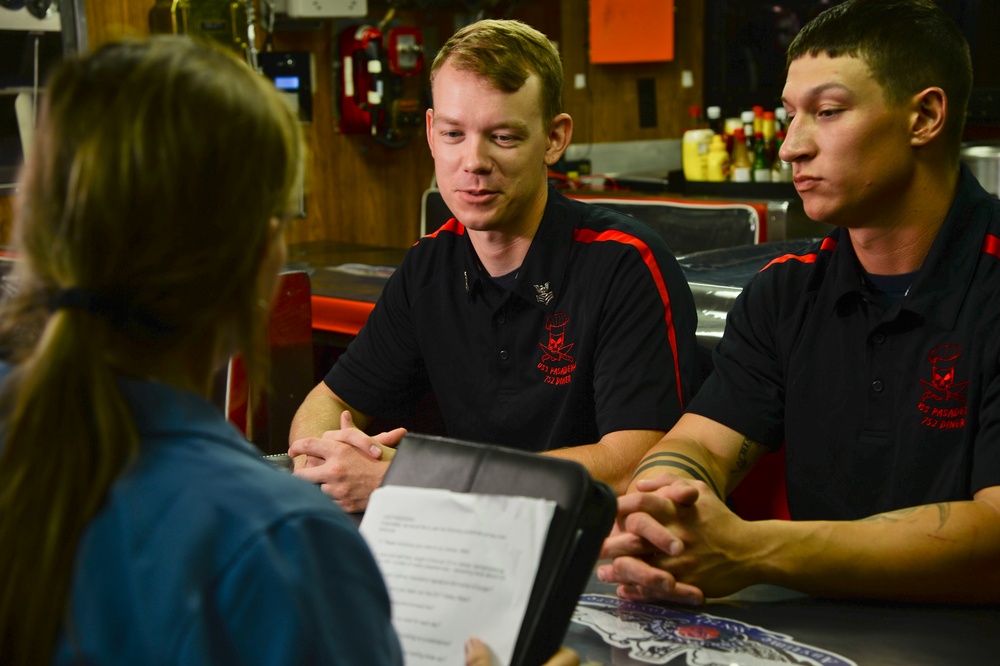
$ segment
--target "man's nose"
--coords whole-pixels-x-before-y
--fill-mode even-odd
[[[788,124],[785,138],[781,145],[779,152],[780,159],[786,162],[793,162],[809,156],[815,151],[810,129],[807,127],[806,120],[800,115],[796,115]]]
[[[481,173],[490,170],[492,162],[490,155],[490,145],[488,141],[477,137],[470,137],[470,140],[465,142],[465,153],[463,156],[463,168],[467,171],[475,173]]]

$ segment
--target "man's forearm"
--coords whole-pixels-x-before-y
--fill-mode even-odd
[[[706,483],[718,498],[725,499],[712,475],[701,462],[694,458],[674,450],[662,450],[653,452],[644,457],[637,469],[630,479],[630,485],[636,480],[667,473],[683,476]]]
[[[636,482],[641,479],[658,477],[664,474],[671,474],[704,482],[721,498],[725,498],[727,479],[722,466],[707,450],[692,441],[674,438],[662,440],[644,455],[627,481],[627,492],[634,492]]]
[[[592,477],[608,484],[619,495],[623,494],[637,465],[644,455],[663,435],[663,431],[649,430],[628,430],[609,433],[597,443],[553,450],[544,453],[554,457],[573,460],[582,464],[590,473]]]
[[[689,413],[684,414],[672,430],[643,456],[628,483],[628,491],[634,491],[636,480],[655,478],[667,473],[704,482],[720,498],[725,498],[743,478],[760,458],[768,452],[767,447],[727,427],[706,418]]]
[[[352,416],[358,427],[363,428],[367,425],[367,417],[354,411],[327,387],[325,383],[321,382],[310,391],[294,415],[290,428],[289,437],[289,443],[308,437],[318,437],[324,432],[340,428],[340,416],[344,410],[352,411]]]
[[[929,505],[880,514],[863,520],[839,522],[807,521],[768,521],[757,526],[764,532],[754,537],[762,550],[756,557],[760,580],[820,596],[947,602],[1000,602],[1000,512],[994,504],[980,500]]]

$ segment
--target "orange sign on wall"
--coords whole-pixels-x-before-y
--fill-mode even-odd
[[[590,0],[590,62],[596,64],[606,64],[672,61],[674,57],[674,0]]]

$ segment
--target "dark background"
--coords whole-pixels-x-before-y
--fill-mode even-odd
[[[826,8],[839,4],[842,0],[709,0],[705,7],[705,76],[704,95],[705,105],[720,105],[724,116],[734,116],[757,103],[771,110],[780,105],[780,96],[784,81],[785,52],[790,41],[805,24]],[[995,0],[936,0],[938,4],[956,21],[969,42],[974,68],[974,90],[970,101],[968,123],[973,131],[975,125],[1000,123],[1000,60],[995,41],[1000,33],[1000,3]]]

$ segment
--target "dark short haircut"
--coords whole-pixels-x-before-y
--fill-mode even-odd
[[[547,37],[536,29],[516,20],[495,20],[489,19],[476,22],[456,32],[439,51],[431,67],[430,77],[432,84],[437,73],[446,62],[450,62],[456,69],[473,72],[488,79],[496,88],[505,92],[517,92],[533,72],[540,78],[541,109],[545,126],[562,111],[563,68],[558,51]]]
[[[887,102],[897,105],[928,87],[941,87],[947,96],[946,136],[957,150],[961,141],[972,84],[972,63],[966,39],[954,21],[932,0],[848,0],[826,10],[802,29],[787,50],[787,65],[806,55],[851,56],[863,60],[885,93]]]

